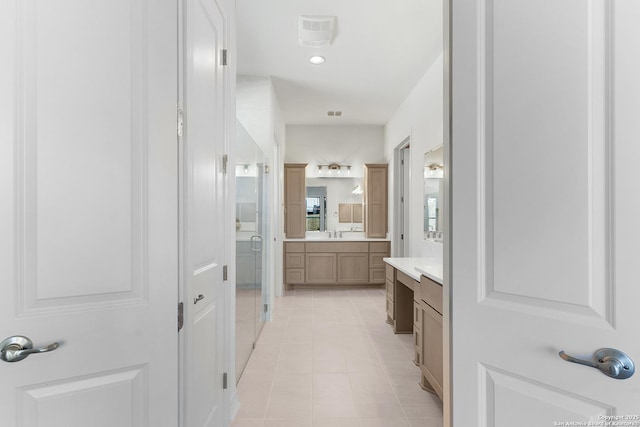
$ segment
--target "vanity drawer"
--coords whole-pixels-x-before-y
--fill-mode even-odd
[[[395,281],[394,271],[395,269],[394,267],[388,264],[386,266],[386,279],[387,279],[393,282],[394,281]]]
[[[394,302],[388,298],[386,300],[386,307],[387,317],[391,324],[395,319],[394,310]]]
[[[382,258],[387,257],[385,253],[370,253],[369,256],[369,264],[370,268],[383,268],[385,267],[385,263]]]
[[[443,310],[443,305],[442,286],[439,284],[422,275],[420,285],[420,293],[419,291],[420,298],[428,304],[440,314],[442,314]]]
[[[285,271],[285,282],[289,284],[304,284],[305,274],[305,269],[295,269],[287,268]]]
[[[388,256],[389,250],[389,245],[390,243],[386,241],[382,241],[384,242],[369,242],[369,252],[376,252],[385,253],[384,257],[385,256]]]
[[[303,253],[286,253],[285,258],[285,264],[287,268],[304,268],[305,262],[305,254]]]
[[[305,243],[301,242],[286,242],[284,243],[285,253],[298,252],[304,252],[305,250]]]
[[[394,282],[387,279],[386,280],[386,292],[387,298],[388,298],[393,301],[394,300],[395,290],[394,291],[395,286]]]
[[[333,252],[337,253],[342,252],[349,252],[368,253],[368,242],[351,242],[343,241],[341,242],[318,242],[306,243],[306,253],[328,253]]]
[[[414,329],[414,365],[420,366],[423,362],[423,338],[421,330]]]
[[[422,330],[423,318],[423,314],[424,312],[422,308],[424,303],[419,302],[414,300],[414,330]]]

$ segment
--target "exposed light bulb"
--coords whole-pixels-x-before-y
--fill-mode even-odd
[[[315,55],[309,58],[309,62],[315,65],[319,65],[325,62],[325,58],[323,56],[317,55]]]

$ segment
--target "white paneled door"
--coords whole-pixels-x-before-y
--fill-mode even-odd
[[[177,426],[178,417],[177,335],[176,320],[178,265],[178,189],[176,121],[177,77],[177,8],[175,2],[148,0],[81,1],[77,0],[37,1],[1,1],[0,12],[0,270],[0,340],[15,335],[28,336],[37,347],[59,342],[58,349],[11,363],[0,361],[0,424],[7,426],[50,427]]]
[[[224,415],[223,404],[224,331],[225,323],[225,299],[223,276],[223,266],[225,262],[225,240],[226,178],[224,152],[225,125],[226,121],[224,87],[226,77],[223,51],[225,40],[225,20],[228,15],[222,0],[185,0],[184,5],[185,28],[184,71],[184,140],[186,166],[183,177],[185,220],[185,285],[186,323],[184,419],[186,427],[222,427]],[[232,375],[227,381],[233,381]]]
[[[559,351],[588,360],[601,347],[620,349],[640,364],[640,324],[638,317],[640,298],[640,198],[638,192],[640,153],[640,2],[633,0],[464,0],[452,2],[453,127],[452,132],[452,233],[453,426],[535,427],[569,425],[617,425],[640,426],[640,372],[627,379],[613,379],[594,368],[565,361],[558,356]]]

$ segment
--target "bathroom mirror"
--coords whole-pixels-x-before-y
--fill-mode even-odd
[[[363,199],[361,178],[306,178],[307,220],[307,231],[317,231],[322,232],[335,230],[340,231],[364,231],[362,219],[362,207]]]
[[[443,237],[443,216],[442,208],[443,204],[444,186],[443,151],[443,146],[441,145],[426,153],[424,157],[424,239],[438,241],[442,241]]]
[[[324,231],[326,230],[327,188],[322,186],[306,186],[306,231]]]

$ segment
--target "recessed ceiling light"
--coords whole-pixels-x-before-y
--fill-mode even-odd
[[[325,62],[325,58],[322,56],[316,55],[309,58],[309,62],[310,62],[315,65],[317,65],[321,64]]]

